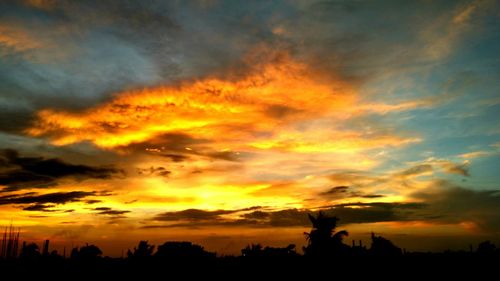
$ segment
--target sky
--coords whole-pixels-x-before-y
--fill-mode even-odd
[[[372,230],[409,250],[468,249],[470,244],[489,239],[500,243],[500,56],[500,4],[493,0],[443,1],[218,1],[4,0],[0,2],[0,226],[12,225],[21,229],[21,240],[39,242],[48,238],[57,250],[95,242],[107,255],[118,256],[142,239],[158,244],[168,240],[195,242],[221,254],[235,254],[249,243],[280,246],[305,244],[303,232],[311,228],[306,214],[322,211],[340,218],[339,229],[349,230],[348,244],[352,239],[368,241]]]

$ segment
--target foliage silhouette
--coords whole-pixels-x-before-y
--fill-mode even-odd
[[[132,253],[129,249],[127,252],[127,257],[130,259],[143,259],[152,257],[154,250],[155,246],[153,245],[148,244],[148,241],[144,240],[140,241],[136,249],[135,247],[133,252]]]
[[[268,247],[263,248],[261,244],[251,244],[241,250],[242,256],[248,258],[276,258],[293,257],[298,256],[295,249],[295,244],[290,244],[286,247],[281,248],[277,247],[272,247],[266,246]]]
[[[402,249],[394,245],[391,241],[381,236],[377,236],[372,232],[371,236],[372,242],[370,250],[370,253],[373,255],[378,256],[393,257],[402,255]]]
[[[295,245],[291,244],[285,247],[272,247],[259,244],[250,244],[241,250],[241,256],[218,256],[214,253],[205,250],[202,246],[188,242],[166,242],[156,248],[145,240],[139,241],[138,245],[127,252],[127,259],[102,257],[102,252],[95,244],[72,249],[70,260],[62,256],[54,250],[49,251],[49,240],[44,240],[43,255],[37,244],[24,242],[18,259],[12,258],[0,258],[0,272],[18,272],[26,273],[53,272],[61,276],[81,276],[87,274],[89,278],[108,275],[114,279],[136,277],[146,280],[168,275],[173,276],[179,275],[182,279],[198,278],[227,277],[243,276],[250,278],[261,278],[264,272],[266,277],[297,278],[299,273],[309,277],[323,277],[330,272],[331,265],[335,265],[335,276],[345,273],[352,277],[359,273],[364,277],[372,278],[378,274],[396,273],[398,271],[386,271],[387,265],[410,272],[425,273],[445,272],[448,278],[451,271],[458,274],[463,268],[473,270],[475,279],[480,279],[477,274],[491,274],[490,269],[496,269],[500,260],[500,251],[491,241],[485,241],[479,244],[476,251],[448,251],[441,253],[424,253],[403,251],[386,238],[371,233],[371,248],[365,247],[360,239],[358,244],[353,241],[352,247],[344,244],[343,239],[347,234],[346,230],[336,231],[338,219],[320,212],[316,216],[308,215],[313,227],[310,232],[306,233],[307,245],[304,249],[304,255],[297,253]]]
[[[24,259],[36,259],[41,257],[41,254],[39,250],[39,246],[37,244],[33,243],[27,244],[23,243],[23,248],[22,246],[20,257]]]
[[[313,257],[330,257],[346,255],[349,251],[349,247],[342,242],[344,237],[349,235],[346,230],[335,232],[339,218],[325,215],[321,210],[316,217],[315,217],[310,214],[308,216],[312,224],[312,230],[308,233],[304,233],[308,242],[307,246],[303,248],[305,255]]]
[[[80,248],[81,249],[75,248],[73,249],[71,253],[71,259],[86,261],[96,260],[97,259],[101,258],[101,257],[103,253],[97,246],[93,245],[88,245],[87,243],[87,245]]]
[[[489,241],[484,241],[479,244],[477,249],[477,253],[482,256],[487,256],[492,255],[495,253],[496,247],[494,244]]]
[[[190,242],[166,242],[158,247],[157,252],[153,255],[158,258],[171,259],[177,259],[179,258],[184,259],[188,258],[193,259],[214,258],[216,254],[204,250],[204,247],[194,244]]]

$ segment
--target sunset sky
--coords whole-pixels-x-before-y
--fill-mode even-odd
[[[21,240],[38,242],[48,238],[57,249],[95,242],[108,255],[118,256],[142,239],[156,244],[169,240],[190,240],[219,253],[236,253],[250,242],[279,246],[305,243],[303,232],[311,228],[306,214],[323,210],[340,218],[340,229],[349,230],[348,245],[352,239],[368,241],[371,230],[410,250],[468,249],[469,245],[488,239],[500,243],[500,4],[494,0],[444,1],[220,1],[4,0],[0,2],[0,226],[14,225],[21,228]]]

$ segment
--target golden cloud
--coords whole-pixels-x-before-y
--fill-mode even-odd
[[[324,79],[312,71],[304,64],[293,60],[290,56],[281,54],[278,59],[254,67],[252,72],[234,81],[210,77],[196,81],[118,93],[114,99],[107,103],[78,113],[48,109],[38,112],[36,122],[26,132],[31,135],[48,137],[55,145],[65,145],[85,141],[89,141],[102,148],[109,149],[145,142],[159,136],[171,133],[181,133],[216,142],[222,149],[275,149],[302,152],[350,150],[357,150],[388,145],[399,145],[419,140],[387,135],[368,137],[357,132],[348,132],[336,131],[333,123],[327,128],[322,125],[316,129],[318,122],[337,122],[368,112],[383,113],[417,107],[418,103],[413,102],[395,105],[363,103],[352,85],[339,79]],[[334,134],[340,137],[336,141]]]

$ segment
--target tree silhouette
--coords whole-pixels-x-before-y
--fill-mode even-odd
[[[491,255],[493,255],[496,249],[496,248],[495,244],[494,244],[489,241],[483,241],[478,245],[477,252],[480,255],[486,256]]]
[[[204,247],[194,244],[190,242],[166,242],[158,247],[157,252],[153,255],[158,258],[171,259],[179,259],[179,258],[183,259],[188,258],[195,259],[206,258],[210,258],[215,257],[215,253],[210,253],[212,252],[205,251]]]
[[[143,240],[141,241],[140,241],[136,249],[135,247],[133,252],[129,250],[127,252],[127,257],[133,259],[142,259],[152,257],[155,246],[153,245],[148,244],[148,241]]]
[[[247,257],[257,257],[262,255],[262,250],[263,248],[261,244],[254,244],[252,243],[251,245],[247,245],[244,249],[241,250],[242,256]]]
[[[21,252],[20,257],[26,259],[35,259],[40,257],[41,255],[41,253],[39,251],[39,247],[38,245],[34,243],[29,243],[31,244],[23,244],[23,246]]]
[[[309,256],[320,257],[335,256],[345,254],[348,250],[348,246],[342,243],[343,238],[349,235],[347,231],[343,230],[335,232],[339,218],[325,215],[321,210],[316,217],[315,217],[310,214],[308,216],[312,224],[312,230],[308,233],[304,233],[308,242],[308,246],[303,248],[305,255]]]
[[[377,256],[386,256],[384,257],[398,256],[402,255],[402,249],[394,245],[391,241],[381,236],[377,236],[372,232],[371,236],[372,242],[370,250],[370,253]]]
[[[270,247],[268,246],[264,248],[261,244],[253,244],[248,245],[243,249],[241,251],[243,257],[252,258],[274,258],[293,257],[297,256],[295,249],[295,244],[290,244],[286,247]]]
[[[71,253],[71,257],[72,259],[83,260],[93,260],[97,259],[101,257],[103,253],[97,246],[93,245],[88,245],[87,243],[87,245],[80,248],[81,249],[75,248],[73,249]]]

